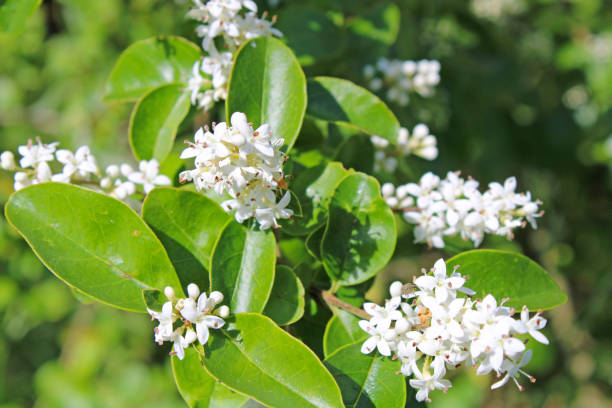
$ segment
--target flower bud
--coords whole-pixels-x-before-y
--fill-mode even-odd
[[[110,178],[106,177],[100,181],[100,187],[104,189],[108,189],[112,186],[112,182]]]
[[[126,177],[127,177],[134,172],[134,171],[130,165],[126,164],[122,164],[120,167],[120,171],[123,176]]]
[[[399,318],[395,323],[395,331],[397,334],[401,334],[405,333],[409,330],[411,326],[407,319],[403,318]]]
[[[429,128],[424,124],[418,124],[414,127],[413,132],[413,136],[419,139],[425,138],[429,133]]]
[[[209,298],[213,301],[215,305],[220,303],[223,301],[224,297],[222,293],[218,291],[213,291],[212,293],[211,291]]]
[[[197,298],[200,294],[200,290],[197,284],[193,283],[192,283],[188,285],[187,289],[189,297],[194,298],[192,299],[197,299]]]
[[[106,169],[105,171],[108,177],[109,177],[112,179],[119,177],[120,173],[120,169],[118,165],[109,165]]]
[[[169,286],[166,286],[164,290],[164,295],[165,295],[167,299],[173,302],[176,300],[175,292],[173,288]]]
[[[389,289],[391,297],[396,297],[401,296],[402,292],[403,284],[399,281],[395,281],[390,285],[390,289]]]
[[[230,314],[230,310],[228,306],[224,305],[222,305],[217,309],[216,313],[219,317],[223,318],[227,318],[229,315]]]
[[[391,183],[384,183],[381,189],[382,194],[384,197],[388,197],[393,195],[395,191],[395,188],[393,184]]]
[[[9,151],[4,151],[0,156],[0,167],[5,170],[13,170],[17,167],[16,166],[13,153]]]

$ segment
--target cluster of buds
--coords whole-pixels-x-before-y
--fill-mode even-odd
[[[530,192],[516,193],[517,182],[515,177],[507,178],[503,185],[495,182],[489,184],[489,189],[482,193],[478,190],[479,183],[475,180],[461,178],[458,172],[449,172],[444,180],[429,172],[422,176],[419,183],[410,183],[396,187],[388,182],[381,187],[382,196],[391,208],[403,212],[404,219],[408,222],[416,225],[414,232],[415,242],[425,242],[432,247],[441,248],[445,246],[443,236],[453,236],[458,234],[464,239],[473,241],[474,246],[479,246],[486,233],[504,236],[510,240],[514,237],[513,232],[516,228],[523,227],[529,222],[533,228],[537,228],[536,219],[544,213],[539,210],[540,200],[533,201]]]
[[[380,354],[397,358],[401,363],[401,374],[414,377],[408,383],[417,390],[416,397],[417,401],[430,401],[429,393],[436,389],[446,391],[453,385],[444,377],[448,370],[463,365],[475,367],[477,376],[495,372],[501,379],[490,387],[494,389],[500,387],[512,378],[521,392],[523,388],[518,381],[519,374],[525,375],[534,383],[534,378],[520,369],[531,360],[532,350],[526,350],[525,343],[515,336],[527,333],[536,340],[547,345],[549,340],[539,331],[545,327],[547,321],[540,316],[540,311],[530,318],[528,307],[523,307],[518,319],[513,318],[514,310],[503,305],[504,301],[498,302],[491,294],[480,300],[474,300],[469,296],[475,293],[464,286],[466,279],[455,269],[448,275],[444,259],[439,259],[431,272],[423,271],[423,275],[415,279],[413,285],[404,285],[400,282],[393,282],[390,287],[391,299],[387,299],[384,307],[371,303],[365,303],[362,308],[372,317],[368,320],[361,320],[358,325],[371,336],[362,345],[361,353],[368,354],[377,349]],[[467,297],[458,297],[458,293],[463,293]]]
[[[364,68],[364,74],[371,90],[376,91],[386,88],[386,97],[389,101],[394,102],[401,106],[406,106],[409,102],[409,93],[415,92],[424,97],[431,96],[435,88],[440,81],[440,63],[435,60],[406,61],[396,60],[389,60],[385,58],[380,58],[375,65],[366,65]]]
[[[175,355],[182,360],[185,354],[184,350],[197,340],[202,346],[207,343],[209,336],[209,328],[218,329],[224,326],[224,319],[228,317],[230,313],[229,307],[224,305],[216,308],[223,300],[223,294],[217,291],[211,292],[209,296],[204,292],[200,293],[200,289],[194,282],[187,286],[188,297],[177,299],[173,287],[166,287],[164,293],[168,300],[163,305],[161,311],[147,309],[153,320],[157,320],[159,324],[154,330],[154,339],[160,346],[166,341],[173,341],[173,349],[170,354]]]
[[[285,192],[277,203],[277,196],[281,195],[281,189],[286,188],[282,167],[288,158],[280,149],[283,144],[283,139],[273,137],[269,125],[265,124],[254,130],[244,113],[236,112],[231,115],[231,127],[224,122],[213,124],[213,129],[201,128],[196,132],[194,140],[181,154],[181,158],[195,158],[195,169],[182,172],[180,176],[181,182],[193,181],[197,190],[213,190],[219,195],[228,194],[231,198],[221,203],[226,212],[235,211],[235,219],[241,223],[252,217],[256,218],[261,229],[278,228],[278,219],[289,218],[293,215],[293,210],[286,208],[291,199],[290,192]]]
[[[101,178],[95,157],[91,154],[88,146],[81,146],[74,153],[65,149],[56,150],[58,142],[45,144],[38,138],[36,142],[29,140],[27,145],[19,146],[18,151],[22,157],[17,165],[14,154],[7,150],[0,155],[0,167],[5,170],[15,172],[14,179],[14,189],[17,191],[27,186],[49,181],[89,185],[122,200],[137,192],[139,185],[146,195],[157,185],[170,185],[171,181],[167,176],[159,175],[159,163],[154,159],[147,161],[142,161],[139,166],[139,171],[135,171],[127,164],[109,166],[106,170],[106,176]],[[61,171],[54,174],[50,165],[55,162],[59,163],[62,167]]]
[[[429,128],[424,124],[417,124],[414,128],[411,136],[408,129],[403,127],[400,128],[397,139],[397,144],[394,146],[386,139],[376,135],[371,136],[371,141],[376,149],[375,156],[375,166],[374,170],[378,172],[383,170],[392,173],[396,170],[398,163],[398,157],[404,157],[410,155],[415,155],[427,160],[433,160],[438,156],[437,141],[436,137],[430,134]]]
[[[198,36],[203,38],[202,46],[207,55],[193,65],[192,74],[188,83],[188,88],[191,92],[191,103],[208,111],[217,101],[226,99],[229,77],[231,70],[234,52],[245,42],[253,38],[271,35],[281,37],[283,33],[272,27],[274,20],[270,21],[257,17],[257,6],[255,2],[250,0],[210,0],[205,3],[199,0],[194,0],[194,7],[187,13],[187,17],[194,19],[202,23],[197,27],[196,32]],[[222,41],[225,51],[219,51],[215,42],[217,37],[222,37]]]

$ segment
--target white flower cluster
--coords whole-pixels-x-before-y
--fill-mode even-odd
[[[264,124],[255,130],[248,122],[245,113],[236,112],[231,115],[231,127],[224,122],[214,125],[212,130],[200,128],[196,133],[194,142],[182,152],[181,158],[195,158],[195,169],[182,172],[180,176],[181,182],[193,181],[197,190],[213,190],[220,195],[227,193],[232,198],[222,203],[224,210],[228,212],[235,211],[235,219],[241,223],[254,216],[262,229],[278,228],[277,219],[290,218],[294,212],[287,208],[291,197],[288,190],[277,203],[277,196],[284,185],[284,176],[282,168],[287,158],[280,148],[283,144],[283,139],[273,137],[269,125]]]
[[[491,20],[498,20],[508,15],[515,15],[521,13],[525,8],[525,4],[523,0],[472,0],[470,5],[472,11],[477,17],[490,19]]]
[[[281,37],[283,33],[272,27],[274,20],[270,21],[257,17],[257,4],[251,0],[210,0],[204,3],[200,0],[193,0],[195,6],[186,15],[191,18],[203,23],[195,29],[198,36],[203,37],[202,48],[209,54],[195,63],[192,70],[192,75],[188,83],[188,88],[191,92],[191,103],[205,110],[209,110],[217,101],[226,99],[229,77],[231,70],[234,52],[245,42],[253,38],[271,35]],[[215,43],[215,39],[220,36],[223,38],[223,44],[227,51],[219,51]],[[202,88],[213,85],[211,89],[202,90]]]
[[[396,187],[389,183],[384,184],[381,189],[383,197],[389,206],[396,210],[403,211],[404,220],[416,225],[414,232],[415,242],[425,242],[437,248],[443,248],[445,244],[442,236],[452,236],[459,234],[465,240],[469,239],[478,247],[482,241],[485,233],[504,236],[512,240],[514,229],[525,226],[528,221],[533,228],[537,228],[536,219],[544,213],[539,210],[540,200],[533,201],[530,192],[516,193],[517,182],[515,177],[507,178],[503,185],[495,182],[489,184],[489,189],[482,193],[478,190],[479,183],[472,179],[464,179],[459,176],[459,172],[449,172],[444,180],[432,173],[428,172],[422,176],[419,183],[410,183]]]
[[[469,297],[458,297],[458,291],[471,296],[475,293],[464,286],[466,279],[454,269],[448,276],[445,261],[440,258],[435,264],[432,272],[426,272],[414,280],[414,285],[402,285],[401,281],[392,283],[390,287],[391,299],[387,299],[384,307],[371,303],[364,303],[363,308],[372,318],[359,321],[359,326],[371,336],[362,345],[361,353],[368,354],[375,349],[384,356],[393,356],[401,361],[401,374],[415,377],[408,382],[417,391],[416,396],[417,401],[430,401],[429,393],[435,389],[446,391],[453,385],[444,377],[448,369],[453,369],[461,364],[474,367],[477,375],[485,375],[492,371],[503,378],[491,386],[492,390],[500,387],[512,378],[520,390],[524,389],[517,380],[521,373],[534,382],[534,378],[520,369],[529,362],[532,353],[516,335],[529,333],[534,339],[548,345],[548,339],[538,331],[545,327],[547,321],[537,313],[531,317],[527,308],[523,307],[519,319],[513,318],[514,310],[503,305],[504,299],[500,303],[490,294],[481,300],[473,300]],[[414,291],[408,290],[410,286],[414,287]]]
[[[56,150],[58,142],[43,144],[38,138],[35,144],[31,139],[27,145],[19,146],[18,151],[22,157],[17,165],[13,152],[5,151],[0,156],[0,168],[9,171],[15,171],[14,180],[14,190],[18,191],[26,186],[50,181],[66,183],[97,185],[101,190],[119,199],[124,199],[133,194],[137,191],[137,185],[141,185],[146,195],[157,185],[170,185],[171,181],[167,176],[159,175],[159,164],[155,159],[140,162],[139,171],[135,171],[127,164],[109,166],[106,170],[106,176],[100,180],[99,184],[92,180],[92,176],[100,178],[97,163],[88,146],[81,146],[74,153],[68,150]],[[62,165],[62,171],[54,175],[49,164],[55,160]]]
[[[386,94],[386,98],[390,101],[394,102],[401,106],[406,106],[409,101],[409,96],[410,92],[415,92],[424,97],[432,95],[435,88],[440,81],[440,63],[436,60],[405,61],[397,60],[389,60],[385,58],[380,58],[375,65],[366,65],[363,72],[365,77],[369,82],[369,87],[374,91],[378,91],[385,87],[387,88]]]
[[[398,134],[396,146],[392,146],[388,140],[376,135],[371,136],[371,140],[376,150],[375,155],[375,171],[379,171],[384,170],[390,173],[394,172],[398,164],[398,156],[401,157],[413,154],[427,160],[433,160],[438,156],[437,141],[436,137],[430,134],[429,128],[424,124],[417,124],[414,128],[411,136],[407,128],[401,127]]]
[[[187,286],[188,297],[177,299],[173,288],[167,286],[163,292],[168,299],[159,312],[147,309],[153,320],[157,320],[159,324],[154,330],[154,339],[160,346],[166,341],[173,341],[173,351],[169,354],[176,355],[181,361],[184,357],[184,350],[197,339],[201,345],[205,345],[209,337],[209,328],[218,329],[224,326],[225,322],[223,319],[228,317],[230,313],[229,307],[224,305],[215,309],[217,305],[223,301],[223,294],[217,291],[211,292],[209,296],[204,292],[200,293],[200,289],[194,282]],[[180,317],[181,323],[177,324]]]

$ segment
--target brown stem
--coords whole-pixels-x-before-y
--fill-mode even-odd
[[[408,208],[394,209],[393,211],[398,213],[411,212],[417,212],[422,211],[422,209],[418,207],[406,207]]]
[[[330,292],[331,291],[323,290],[321,292],[321,296],[328,306],[332,307],[336,307],[344,310],[364,319],[368,320],[372,317],[363,310],[345,302],[339,299]]]

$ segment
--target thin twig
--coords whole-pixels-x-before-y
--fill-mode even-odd
[[[332,307],[336,307],[349,312],[355,315],[364,319],[368,320],[372,317],[363,310],[343,301],[339,299],[330,292],[331,291],[323,290],[321,292],[321,296],[328,306]]]

